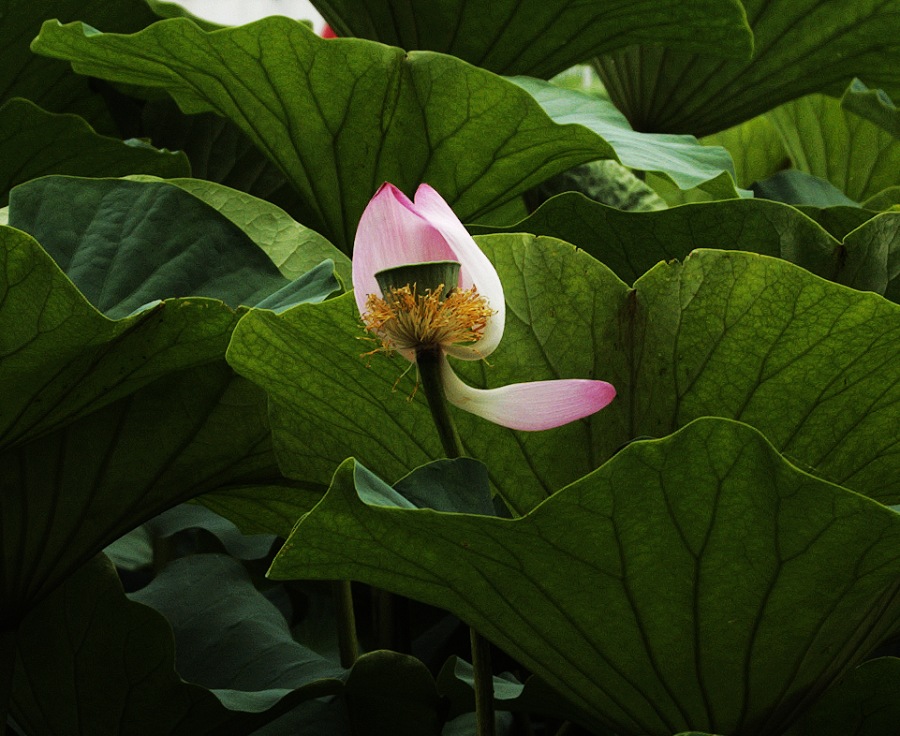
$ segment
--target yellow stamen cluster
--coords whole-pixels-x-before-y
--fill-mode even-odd
[[[444,298],[444,284],[437,288],[418,295],[415,285],[392,289],[383,298],[373,294],[367,296],[366,309],[362,317],[366,328],[381,340],[383,346],[374,352],[387,352],[424,349],[475,342],[480,339],[489,319],[495,313],[488,305],[487,300],[476,291],[475,287],[465,290],[454,289]]]

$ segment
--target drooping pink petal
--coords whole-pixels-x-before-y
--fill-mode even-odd
[[[450,247],[442,233],[417,211],[414,204],[398,189],[390,183],[385,183],[379,189],[364,210],[356,233],[352,261],[352,277],[356,301],[361,314],[365,309],[366,299],[369,294],[381,294],[380,288],[374,276],[375,272],[398,266],[429,261],[458,260],[454,250]]]
[[[476,344],[448,347],[448,353],[465,360],[479,360],[492,353],[502,339],[505,323],[505,302],[502,284],[495,269],[450,207],[437,191],[427,184],[421,184],[415,195],[414,209],[440,232],[461,265],[461,288],[467,289],[474,285],[479,293],[484,296],[495,313],[488,323],[481,339]]]
[[[536,431],[554,428],[593,414],[608,405],[616,395],[615,387],[605,381],[582,379],[566,379],[513,384],[494,389],[477,389],[467,385],[458,377],[445,359],[442,366],[441,376],[447,399],[460,408],[497,424],[513,429],[527,431]]]
[[[334,31],[329,24],[325,24],[320,34],[322,38],[326,39],[330,39],[337,38],[337,34]]]

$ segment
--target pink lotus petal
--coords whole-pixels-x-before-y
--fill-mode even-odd
[[[331,26],[326,23],[321,32],[321,37],[325,39],[330,39],[337,38],[337,35],[331,27]]]
[[[616,395],[615,387],[605,381],[581,379],[566,379],[513,384],[495,389],[476,389],[465,384],[453,371],[448,362],[444,360],[441,375],[447,399],[460,408],[497,424],[513,429],[527,431],[536,431],[554,428],[593,414],[608,405]]]
[[[415,195],[414,209],[440,232],[461,265],[461,288],[467,289],[475,285],[479,293],[484,296],[495,313],[488,323],[481,339],[475,344],[448,348],[449,353],[463,360],[479,360],[492,353],[502,339],[505,323],[505,302],[502,284],[495,269],[450,207],[437,191],[427,184],[421,184]]]
[[[380,187],[363,212],[356,234],[352,262],[352,277],[356,301],[361,314],[365,309],[367,295],[382,293],[373,274],[385,269],[407,264],[440,260],[458,260],[454,251],[448,244],[441,232],[416,211],[415,205],[394,185],[386,183]]]

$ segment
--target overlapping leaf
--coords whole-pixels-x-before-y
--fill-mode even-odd
[[[55,18],[61,21],[82,21],[117,32],[134,32],[153,22],[156,18],[143,0],[55,0],[51,2],[33,2],[29,0],[0,0],[0,15],[3,19],[0,29],[0,102],[13,97],[24,97],[55,113],[74,113],[82,116],[103,133],[114,133],[116,128],[102,95],[91,89],[87,80],[74,73],[64,64],[31,54],[29,45],[46,19]]]
[[[286,174],[303,197],[303,221],[349,253],[359,215],[378,186],[387,180],[410,192],[422,180],[434,185],[464,219],[475,219],[553,175],[585,161],[615,157],[615,146],[580,125],[556,125],[524,89],[448,56],[427,52],[408,53],[362,40],[321,40],[302,24],[283,18],[268,18],[250,25],[206,34],[184,19],[165,20],[133,36],[90,33],[81,25],[46,24],[33,47],[41,53],[71,60],[75,70],[112,80],[166,89],[187,113],[214,111],[234,121]]]
[[[558,0],[502,0],[486,3],[463,0],[436,0],[425,7],[391,0],[317,0],[314,4],[340,36],[358,36],[405,48],[440,51],[501,74],[522,74],[547,78],[593,56],[636,43],[649,43],[727,58],[747,58],[753,45],[742,6],[733,0],[713,3],[709,0],[667,1],[645,5],[619,0],[575,4]]]
[[[204,554],[189,556],[173,561],[150,584],[128,597],[156,610],[165,616],[174,629],[177,655],[176,664],[179,674],[187,680],[211,689],[227,705],[235,709],[262,711],[275,704],[291,690],[318,682],[317,691],[334,692],[346,673],[337,662],[333,662],[295,641],[283,614],[254,586],[241,563],[225,555]]]
[[[560,124],[579,124],[595,132],[613,146],[621,163],[633,169],[660,173],[681,189],[704,188],[721,199],[739,196],[734,187],[734,167],[727,150],[717,146],[701,145],[694,136],[639,133],[633,130],[625,117],[611,102],[577,90],[565,89],[549,83],[526,77],[517,77],[510,80],[529,92],[553,120]]]
[[[900,302],[900,215],[891,213],[881,215],[857,210],[848,221],[846,233],[834,236],[793,207],[766,200],[745,199],[692,204],[663,211],[637,214],[628,213],[569,194],[547,202],[525,220],[498,231],[525,232],[559,238],[583,249],[605,264],[627,283],[632,283],[660,261],[685,258],[691,251],[700,248],[717,248],[746,251],[783,258],[827,279],[864,291],[873,291]],[[488,232],[489,228],[474,228],[479,232]]]
[[[68,174],[84,176],[123,176],[136,173],[152,174],[163,177],[188,176],[191,168],[183,154],[159,150],[138,141],[125,142],[96,134],[84,120],[76,116],[50,114],[25,99],[12,99],[0,107],[0,205],[6,205],[9,190],[17,184],[48,174]]]
[[[870,89],[858,79],[854,79],[848,87],[841,99],[841,104],[844,109],[870,121],[895,137],[900,137],[900,109],[882,89]]]
[[[190,161],[192,177],[219,183],[273,203],[296,215],[302,209],[298,195],[281,170],[231,121],[213,113],[184,115],[170,97],[147,101],[141,110],[140,125],[141,136],[149,140],[156,146],[184,152]]]
[[[473,457],[490,458],[491,480],[516,511],[525,512],[552,492],[599,466],[624,444],[640,436],[663,436],[697,417],[713,415],[739,419],[760,429],[780,450],[829,479],[882,500],[898,498],[896,421],[900,387],[899,358],[900,308],[881,297],[829,283],[787,262],[750,253],[697,251],[681,264],[659,264],[637,281],[633,292],[604,266],[566,243],[524,235],[493,235],[479,241],[501,274],[507,299],[506,334],[489,364],[457,364],[457,369],[471,384],[494,387],[518,381],[576,377],[609,380],[619,391],[614,404],[591,418],[543,433],[515,433],[459,411],[455,414],[465,445]],[[276,315],[249,313],[237,327],[226,357],[237,370],[264,388],[273,401],[270,410],[280,463],[287,475],[321,485],[340,461],[352,454],[389,481],[442,454],[423,398],[407,399],[414,391],[413,379],[399,380],[408,363],[398,357],[360,356],[368,350],[352,295]]]
[[[0,229],[0,379],[5,387],[0,404],[0,542],[3,548],[2,621],[9,626],[90,556],[134,526],[182,500],[225,486],[248,487],[283,483],[272,454],[263,392],[229,370],[222,357],[239,313],[222,303],[269,295],[283,298],[286,279],[246,235],[214,210],[181,189],[166,184],[48,178],[20,187],[13,194],[9,221],[36,233],[60,262],[56,263],[30,235],[11,226]],[[321,299],[337,285],[330,271],[315,283]],[[149,301],[155,304],[117,320],[103,314],[124,315]],[[202,291],[212,298],[167,298]],[[294,290],[287,300],[294,305],[301,294]]]
[[[800,170],[827,180],[854,201],[861,202],[890,187],[900,185],[900,136],[848,109],[839,99],[817,94],[792,101],[771,111],[768,116],[778,129],[795,166]]]
[[[302,276],[325,260],[333,260],[335,274],[346,284],[350,284],[350,259],[319,234],[299,224],[276,205],[223,185],[194,178],[190,179],[170,179],[168,183],[181,188],[214,208],[242,230],[275,264],[286,279],[293,280]]]
[[[736,172],[736,181],[739,186],[746,188],[756,181],[767,178],[790,165],[790,160],[776,129],[764,114],[728,129],[704,138],[704,143],[722,146],[730,153]]]
[[[354,578],[452,610],[545,679],[584,712],[588,720],[622,734],[666,735],[692,729],[743,736],[777,735],[838,676],[899,625],[900,515],[878,504],[802,472],[785,461],[757,431],[737,422],[709,417],[690,424],[669,438],[632,444],[600,469],[554,495],[525,517],[515,520],[366,505],[356,493],[354,460],[341,465],[322,504],[302,519],[271,567],[276,578]]]
[[[302,699],[334,692],[342,685],[336,680],[305,681],[306,692],[295,691],[280,704],[262,703],[259,694],[245,693],[246,701],[241,702],[236,691],[227,699],[228,707],[203,686],[183,681],[175,671],[175,653],[171,629],[163,617],[145,605],[127,600],[114,570],[107,561],[98,557],[72,576],[27,618],[18,632],[18,660],[12,706],[13,716],[30,736],[47,736],[79,730],[100,736],[138,736],[214,734],[222,736],[250,733]],[[275,643],[270,631],[268,639],[257,639],[257,646]],[[247,596],[247,590],[239,590],[233,597]],[[237,656],[247,655],[248,649],[234,651]],[[78,672],[78,677],[65,677],[67,672]]]
[[[614,101],[638,130],[708,135],[728,128],[793,99],[821,90],[837,95],[856,76],[872,87],[884,88],[895,100],[900,89],[900,2],[893,0],[743,0],[754,38],[754,57],[748,62],[722,60],[699,54],[692,55],[648,45],[631,47],[599,57],[600,73]]]

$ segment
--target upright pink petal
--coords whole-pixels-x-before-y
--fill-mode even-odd
[[[381,294],[374,275],[378,271],[407,264],[441,260],[458,260],[454,250],[450,247],[442,233],[417,211],[415,205],[394,185],[385,182],[372,198],[363,213],[356,233],[352,263],[352,277],[356,301],[361,314],[365,309],[367,294]]]
[[[467,289],[474,285],[495,313],[487,325],[482,338],[477,344],[451,347],[448,352],[456,357],[467,360],[479,360],[492,353],[502,339],[505,323],[505,304],[503,288],[497,272],[445,200],[429,185],[423,184],[417,189],[413,208],[439,231],[461,264],[461,288]]]
[[[495,423],[512,429],[528,431],[544,430],[557,427],[593,414],[608,405],[616,395],[615,387],[605,381],[581,379],[568,379],[521,383],[488,390],[473,388],[464,383],[453,371],[448,362],[444,360],[441,375],[447,399],[460,408]]]

